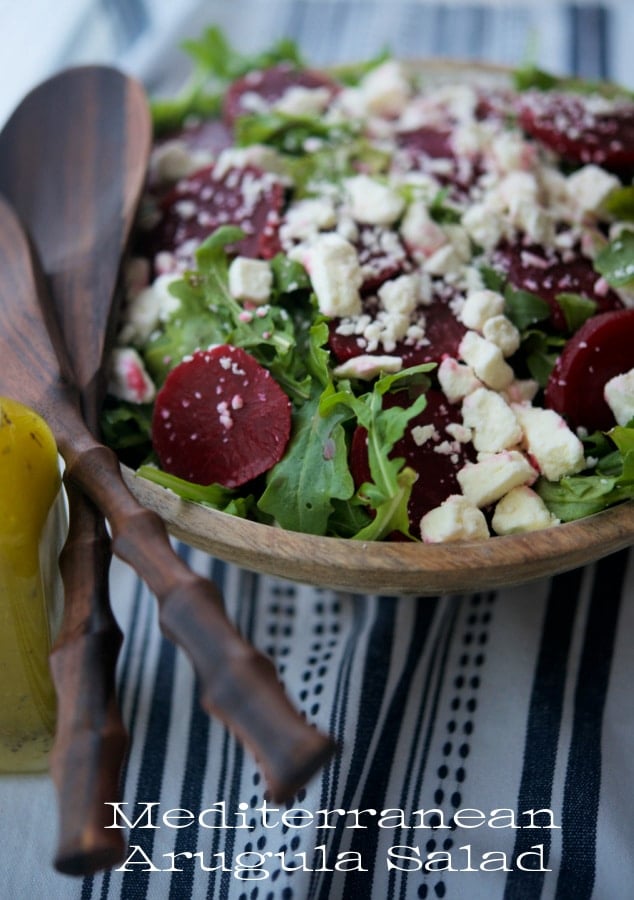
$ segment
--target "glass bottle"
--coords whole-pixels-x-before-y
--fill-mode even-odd
[[[10,398],[0,397],[0,772],[34,772],[46,770],[54,734],[56,705],[48,658],[61,612],[62,590],[57,562],[63,539],[65,515],[57,450],[53,435],[44,420],[32,410]]]

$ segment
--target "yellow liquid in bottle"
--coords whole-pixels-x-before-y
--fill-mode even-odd
[[[54,607],[59,601],[59,581],[56,564],[61,540],[60,519],[60,500],[53,506],[60,484],[56,448],[48,427],[39,416],[14,401],[0,397],[0,772],[33,772],[46,770],[55,727],[56,698],[48,664],[54,625]]]

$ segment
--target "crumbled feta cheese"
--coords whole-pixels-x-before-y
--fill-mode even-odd
[[[403,362],[401,357],[386,355],[367,355],[363,354],[352,358],[335,367],[333,371],[334,375],[341,378],[357,378],[363,380],[371,380],[381,374],[390,374],[398,372],[402,369]]]
[[[383,308],[388,311],[408,315],[414,311],[419,300],[420,280],[417,274],[406,274],[385,282],[378,290],[378,296]]]
[[[483,289],[468,294],[460,312],[459,318],[467,328],[482,332],[487,319],[503,314],[505,303],[504,297],[500,294],[491,290]]]
[[[467,463],[456,475],[464,496],[475,506],[484,507],[498,500],[515,487],[524,484],[532,484],[537,477],[537,473],[523,453],[515,450],[508,450],[497,453],[485,454],[475,463]]]
[[[473,369],[476,375],[486,385],[497,391],[503,390],[513,381],[514,375],[512,368],[506,363],[499,347],[482,337],[474,331],[467,331],[460,343],[459,348],[460,357]]]
[[[423,446],[426,442],[434,437],[438,438],[439,436],[434,424],[427,424],[425,425],[418,425],[411,428],[411,434],[416,446]]]
[[[597,212],[609,194],[615,189],[621,186],[619,179],[614,175],[593,164],[588,164],[578,169],[567,178],[567,189],[570,199],[576,206],[580,213],[591,212]]]
[[[446,433],[450,435],[453,439],[459,443],[467,443],[472,442],[473,436],[472,429],[463,424],[457,423],[449,423],[445,429]]]
[[[473,391],[482,386],[482,382],[477,377],[471,367],[450,357],[445,357],[441,362],[438,368],[438,380],[445,395],[450,403],[457,403]]]
[[[365,103],[365,108],[370,115],[384,116],[390,118],[398,116],[405,107],[411,92],[410,82],[402,65],[396,61],[388,60],[369,71],[362,79],[359,85],[360,90]]]
[[[363,277],[356,248],[334,232],[318,235],[303,251],[303,261],[316,295],[320,312],[327,316],[353,316],[361,313],[361,301],[359,290],[363,281]]]
[[[615,376],[604,385],[604,397],[618,424],[625,427],[634,416],[634,368],[628,372]]]
[[[167,140],[159,145],[152,151],[149,168],[152,174],[159,183],[175,182],[214,161],[211,153],[200,150],[190,151],[185,142],[179,139]]]
[[[229,267],[229,291],[234,298],[241,301],[249,301],[257,306],[268,302],[273,282],[272,272],[267,261],[238,256],[233,259]]]
[[[468,540],[485,539],[489,537],[489,531],[484,514],[462,495],[450,495],[442,504],[426,513],[421,519],[420,528],[422,540],[426,543],[436,543]]]
[[[142,359],[137,351],[132,348],[115,348],[111,353],[108,391],[111,395],[125,401],[135,403],[149,403],[154,400],[156,393],[155,385],[146,370]]]
[[[447,244],[437,250],[428,257],[424,264],[425,271],[432,275],[441,276],[458,276],[462,273],[463,262],[452,244]]]
[[[483,337],[499,347],[504,357],[510,357],[517,351],[520,345],[520,333],[513,323],[504,315],[497,315],[487,319],[482,328]]]
[[[522,430],[513,411],[500,394],[487,388],[481,387],[466,396],[462,405],[462,415],[464,424],[473,430],[473,443],[477,451],[496,452],[513,447],[519,443],[522,437]]]
[[[151,285],[141,291],[129,301],[123,311],[122,324],[117,339],[119,344],[124,345],[131,344],[142,346],[149,338],[161,322],[166,320],[180,305],[180,301],[170,293],[169,286],[180,278],[175,272],[163,275],[159,275]]]
[[[315,116],[321,114],[327,106],[331,97],[331,91],[326,87],[309,88],[301,85],[291,85],[277,101],[273,104],[271,108],[291,116]]]
[[[542,474],[550,481],[557,481],[565,475],[575,474],[583,469],[585,465],[583,446],[580,440],[569,428],[561,416],[554,411],[515,403],[513,408],[524,433],[523,442],[527,450],[538,466]]]
[[[468,233],[461,225],[455,224],[449,224],[442,227],[445,233],[456,254],[462,263],[466,263],[471,260],[472,252],[471,243]]]
[[[400,233],[405,243],[416,260],[421,261],[432,255],[443,246],[448,244],[448,237],[441,227],[432,218],[425,203],[421,200],[415,200],[408,205],[400,227]]]
[[[404,208],[404,202],[400,195],[390,187],[367,175],[361,174],[345,180],[344,185],[350,204],[352,217],[359,223],[374,225],[392,225],[401,215]]]
[[[461,220],[462,225],[474,242],[485,250],[490,250],[496,247],[505,231],[504,219],[499,213],[491,209],[483,203],[473,203],[463,214]]]
[[[492,528],[496,534],[501,535],[529,532],[559,524],[559,519],[552,515],[539,495],[532,489],[526,485],[521,485],[512,489],[497,503],[492,520]]]
[[[533,379],[515,379],[506,387],[502,393],[507,402],[512,403],[530,403],[536,395],[539,389],[539,385],[537,381]]]
[[[491,161],[494,168],[501,173],[507,173],[529,169],[533,165],[535,158],[534,146],[527,141],[517,132],[507,131],[497,135],[495,140],[491,142],[490,147]]]
[[[319,231],[333,228],[337,223],[337,218],[335,208],[331,198],[321,197],[301,200],[293,204],[285,214],[284,222],[280,230],[280,235],[283,240],[289,239],[304,240],[313,236]]]
[[[284,161],[280,154],[272,147],[258,143],[243,147],[231,147],[223,149],[220,153],[214,166],[214,174],[217,179],[222,179],[233,168],[245,168],[249,166],[254,166],[266,172],[282,176],[286,173]]]

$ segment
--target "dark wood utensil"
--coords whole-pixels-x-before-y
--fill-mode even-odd
[[[65,70],[37,87],[25,97],[0,133],[0,191],[9,199],[34,240],[80,392],[83,415],[93,434],[98,436],[98,418],[103,389],[103,361],[116,312],[113,301],[118,272],[144,182],[153,133],[147,101],[140,85],[111,67],[93,66]],[[66,874],[85,874],[114,865],[125,856],[125,843],[121,831],[104,827],[109,824],[107,801],[118,798],[127,737],[116,699],[115,672],[122,636],[109,604],[110,539],[102,515],[82,492],[68,483],[69,533],[60,561],[65,596],[64,613],[50,662],[58,699],[58,721],[50,768],[58,792],[59,824],[55,867]]]
[[[79,414],[72,371],[41,279],[34,274],[33,255],[12,212],[4,202],[0,206],[0,263],[4,275],[0,287],[0,321],[5,340],[0,387],[37,409],[50,423],[67,466],[67,480],[83,490],[110,521],[114,551],[137,570],[158,597],[162,629],[187,652],[201,681],[202,706],[222,719],[259,759],[273,798],[287,799],[333,754],[333,741],[308,725],[287,700],[271,662],[244,641],[226,617],[220,595],[210,583],[192,573],[172,550],[161,519],[139,506],[122,482],[117,458],[93,438]],[[76,308],[69,314],[79,319],[91,314],[86,308]]]

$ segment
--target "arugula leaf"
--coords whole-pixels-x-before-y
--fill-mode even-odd
[[[422,364],[382,377],[376,381],[372,390],[357,397],[344,385],[343,389],[324,395],[321,404],[321,414],[328,417],[341,405],[352,410],[359,425],[367,430],[368,456],[372,482],[362,485],[358,492],[358,497],[372,508],[375,514],[371,522],[352,537],[358,540],[381,540],[394,531],[398,531],[411,538],[407,506],[416,475],[410,468],[405,466],[402,458],[389,459],[389,455],[397,441],[402,437],[409,421],[424,409],[427,401],[422,392],[410,406],[383,408],[382,397],[390,390],[404,388],[434,368],[433,364]]]
[[[634,498],[634,421],[627,426],[616,426],[607,433],[608,441],[594,435],[589,439],[595,449],[599,449],[605,454],[599,461],[593,474],[582,474],[562,478],[558,483],[550,482],[543,478],[539,479],[535,488],[552,513],[562,521],[570,521],[593,514],[623,501]]]
[[[504,292],[506,284],[506,280],[501,272],[490,266],[482,263],[478,268],[479,273],[485,288],[500,293]]]
[[[315,184],[323,180],[335,182],[362,171],[374,176],[386,172],[389,165],[389,153],[374,147],[365,137],[349,138],[338,144],[327,144],[303,156],[288,156],[285,160],[285,168],[294,185],[296,198],[310,196]]]
[[[568,329],[571,333],[575,331],[589,318],[596,312],[598,306],[597,302],[580,294],[563,292],[559,294],[555,298],[562,310],[565,318]]]
[[[581,94],[598,94],[609,99],[621,97],[626,98],[634,96],[632,92],[617,84],[605,81],[597,81],[576,77],[558,76],[544,70],[533,64],[529,63],[515,70],[513,74],[513,82],[516,89],[522,91],[533,89],[544,91],[556,90],[565,91]]]
[[[151,451],[151,437],[152,405],[132,403],[117,399],[115,406],[110,399],[101,410],[100,427],[106,444],[117,451],[134,451],[133,455],[142,459]]]
[[[610,216],[617,220],[625,222],[634,222],[634,185],[628,185],[616,188],[609,193],[602,205],[602,210]]]
[[[556,362],[566,342],[566,337],[551,335],[539,329],[530,329],[524,333],[521,346],[521,351],[524,356],[527,368],[531,377],[535,379],[542,388],[546,386],[549,377]]]
[[[531,325],[546,320],[550,317],[550,307],[548,303],[537,295],[530,292],[514,288],[508,283],[504,289],[505,307],[505,314],[513,323],[520,332],[524,332]]]
[[[436,193],[429,206],[429,214],[434,221],[439,224],[456,224],[460,222],[462,214],[458,209],[446,203],[447,197],[449,192],[449,188],[443,188]]]
[[[190,482],[150,465],[143,465],[138,468],[137,475],[170,490],[184,500],[197,503],[237,516],[244,518],[248,516],[253,505],[253,497],[241,497],[234,491],[218,484],[203,486]]]
[[[253,70],[266,68],[281,62],[289,62],[298,67],[304,65],[295,43],[287,39],[280,40],[268,50],[254,55],[242,55],[232,48],[218,27],[212,26],[204,31],[199,40],[185,40],[181,46],[194,62],[193,72],[180,93],[174,98],[152,100],[151,107],[155,131],[159,133],[178,128],[189,116],[210,117],[219,113],[224,89],[230,82]]]
[[[350,416],[350,412],[343,408],[335,409],[327,418],[320,414],[321,393],[316,391],[311,399],[293,412],[291,437],[284,456],[267,474],[266,487],[258,502],[258,508],[273,517],[278,524],[289,530],[322,535],[326,533],[334,499],[349,500],[354,492],[354,483],[348,466],[346,437],[343,424]]]
[[[358,127],[354,122],[330,124],[326,123],[318,116],[289,114],[278,110],[239,117],[234,125],[234,139],[237,146],[243,147],[255,144],[265,144],[273,147],[284,153],[292,155],[301,155],[305,153],[306,143],[309,139],[317,139],[324,142],[338,144],[353,137],[358,131]]]
[[[342,83],[349,86],[354,86],[358,84],[364,76],[377,67],[391,58],[391,53],[388,48],[384,48],[379,54],[372,58],[358,63],[346,64],[340,64],[334,67],[333,74]]]
[[[350,501],[354,493],[354,483],[348,467],[348,449],[344,424],[353,414],[343,406],[327,417],[321,414],[322,399],[333,393],[332,378],[329,367],[329,352],[325,347],[329,334],[326,320],[320,316],[308,331],[309,338],[306,350],[306,364],[311,380],[311,399],[293,413],[291,438],[283,459],[267,474],[267,485],[257,507],[287,529],[315,534],[325,534],[331,531],[330,518],[335,509],[335,501]],[[348,522],[356,518],[348,515]]]
[[[602,275],[612,287],[624,287],[634,285],[634,231],[626,230],[611,241],[599,252],[594,261],[594,267],[598,273]]]

